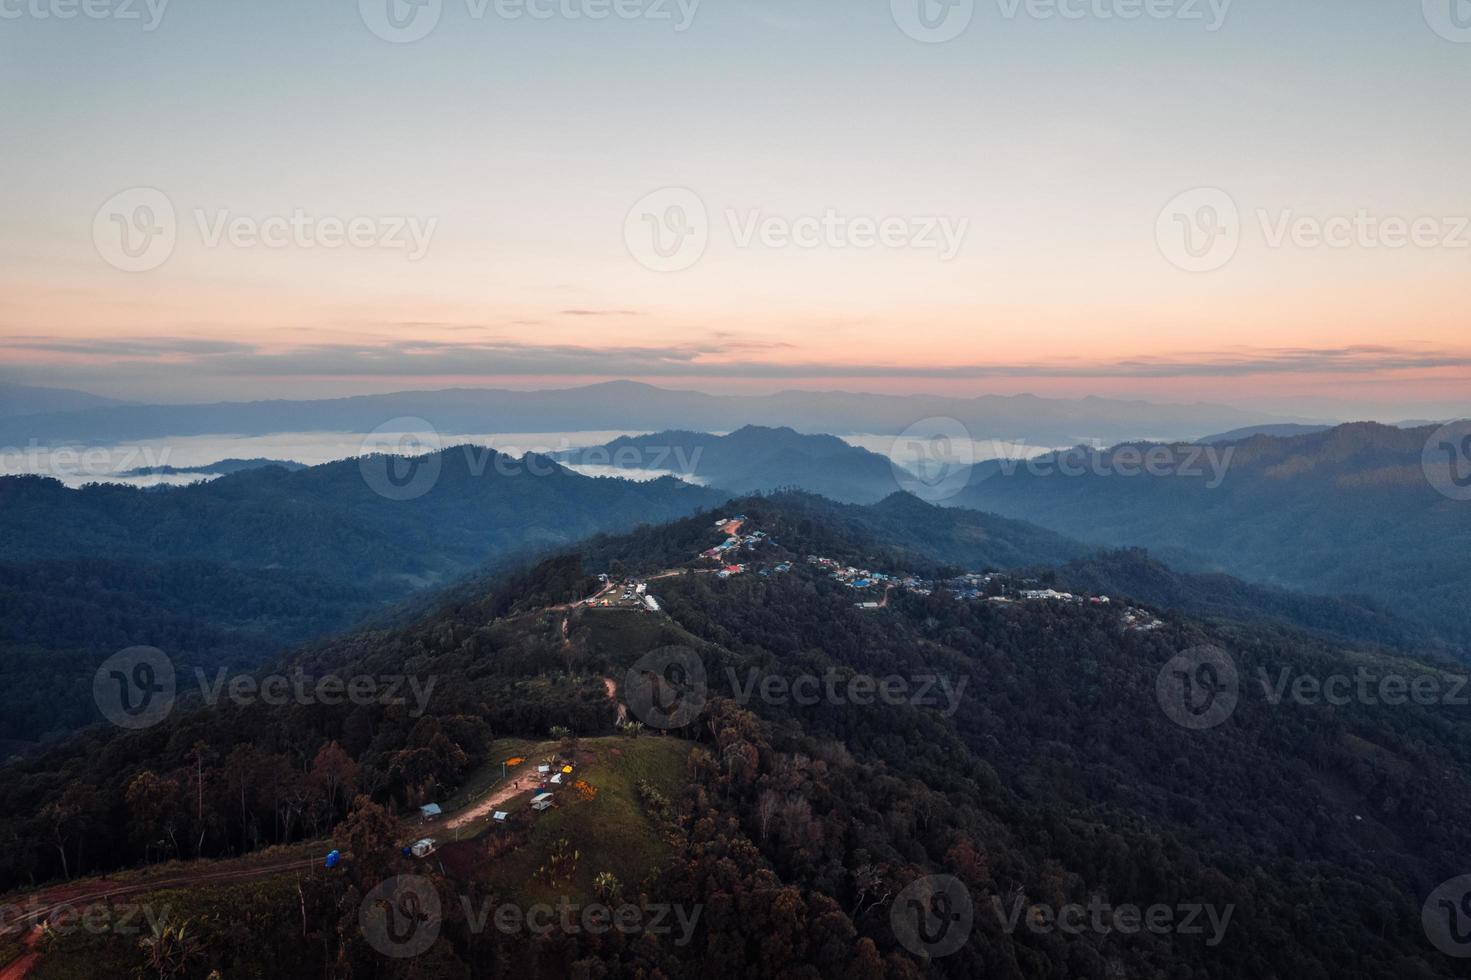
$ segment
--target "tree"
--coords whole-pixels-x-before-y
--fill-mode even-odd
[[[308,786],[312,788],[325,805],[329,814],[336,815],[339,795],[345,796],[355,790],[358,779],[358,766],[337,741],[329,741],[317,752],[307,779]]]
[[[125,792],[125,799],[130,815],[130,835],[137,844],[143,847],[146,855],[155,841],[165,839],[172,845],[176,859],[181,857],[177,834],[180,812],[180,787],[177,780],[164,778],[146,769],[131,780]]]
[[[355,798],[349,814],[337,830],[337,834],[345,843],[365,886],[375,884],[384,876],[397,844],[399,828],[397,823],[382,806],[362,794]]]

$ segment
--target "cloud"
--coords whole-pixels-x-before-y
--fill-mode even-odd
[[[35,336],[0,337],[0,350],[5,348],[53,353],[128,358],[195,357],[225,354],[246,354],[257,350],[254,345],[231,341],[184,338],[144,338],[122,339],[80,338],[73,339]]]
[[[1363,375],[1442,369],[1471,369],[1471,352],[1370,345],[1317,348],[1246,348],[1094,361],[1073,358],[1021,363],[909,364],[760,359],[760,354],[797,349],[792,343],[716,333],[681,344],[589,346],[526,343],[501,337],[463,341],[407,339],[380,344],[317,344],[270,350],[244,343],[182,338],[67,340],[34,337],[0,338],[0,347],[63,354],[85,354],[111,360],[106,364],[67,362],[28,365],[24,373],[31,384],[157,377],[185,368],[194,375],[239,378],[401,378],[405,380],[471,376],[628,378],[705,377],[720,379],[973,379],[1002,378],[1147,379],[1297,374],[1321,375]]]

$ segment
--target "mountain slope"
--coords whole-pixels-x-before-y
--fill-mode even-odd
[[[833,436],[801,434],[792,429],[746,426],[724,436],[675,430],[634,437],[621,437],[603,445],[559,453],[554,457],[571,464],[611,466],[616,470],[650,469],[668,472],[740,494],[759,493],[792,486],[842,502],[875,503],[900,488],[888,458],[851,445]]]
[[[1165,448],[1170,462],[1153,475],[1143,471],[1138,460],[1151,447],[1123,446],[1096,453],[1082,450],[1023,465],[984,464],[975,468],[968,488],[949,502],[1030,521],[1090,543],[1111,547],[1144,546],[1171,564],[1224,572],[1255,582],[1329,595],[1367,595],[1401,618],[1424,623],[1461,645],[1471,644],[1471,634],[1461,610],[1471,582],[1469,504],[1443,496],[1428,483],[1421,455],[1434,429],[1404,429],[1364,423],[1289,438],[1258,436],[1227,446]],[[1194,476],[1182,469],[1195,456]],[[1058,461],[1074,463],[1067,473]]]
[[[95,395],[77,390],[27,386],[0,381],[0,418],[23,416],[33,416],[48,413],[68,413],[86,409],[125,405],[122,401]]]
[[[192,486],[144,490],[116,485],[94,485],[71,491],[55,481],[32,477],[0,479],[0,507],[4,510],[10,556],[16,559],[125,554],[142,561],[199,558],[253,568],[285,567],[404,593],[425,584],[445,581],[510,552],[564,545],[598,531],[669,519],[717,503],[725,495],[668,479],[643,484],[585,477],[536,456],[517,459],[469,446],[451,448],[413,462],[382,457],[346,460],[289,472],[279,467],[250,469]],[[422,486],[404,484],[408,499],[393,499],[388,467],[430,477]]]
[[[98,732],[0,779],[0,835],[18,845],[0,852],[0,884],[56,874],[62,852],[89,867],[138,855],[156,820],[172,814],[179,836],[215,853],[265,842],[323,833],[349,809],[327,777],[351,771],[350,785],[400,813],[430,799],[462,800],[499,770],[509,744],[543,745],[551,726],[567,726],[614,759],[613,723],[645,656],[678,645],[698,661],[706,679],[694,712],[663,734],[622,735],[630,756],[640,739],[679,743],[687,781],[677,798],[612,781],[547,825],[513,805],[519,825],[485,828],[428,863],[398,856],[397,841],[425,831],[405,821],[372,852],[365,806],[331,835],[331,846],[356,845],[343,870],[305,874],[249,915],[252,922],[288,918],[319,955],[275,958],[275,976],[326,976],[328,963],[367,976],[383,961],[359,929],[359,906],[381,880],[414,874],[446,910],[425,953],[387,966],[406,975],[469,976],[500,968],[519,975],[990,977],[1453,977],[1460,967],[1428,944],[1419,919],[1426,895],[1455,873],[1471,839],[1471,722],[1451,704],[1271,702],[1256,680],[1282,671],[1321,679],[1343,671],[1441,678],[1439,665],[1359,654],[1273,626],[1220,629],[1181,618],[1148,632],[1127,629],[1112,606],[1044,600],[1001,603],[898,592],[884,609],[855,609],[851,590],[804,561],[777,575],[677,574],[655,582],[666,613],[568,605],[597,587],[582,556],[566,555],[400,629],[359,633],[303,651],[291,661],[309,671],[438,679],[422,717],[394,704],[182,706],[158,728],[126,735]],[[640,903],[671,903],[699,917],[682,939],[577,930],[474,930],[462,909],[481,902],[591,901],[599,863],[547,881],[548,854],[598,856],[633,793],[641,828],[635,846],[662,839],[668,857],[627,887]],[[1240,673],[1239,701],[1215,729],[1177,724],[1155,687],[1177,654],[1215,644]],[[950,875],[973,909],[952,952],[926,956],[898,928],[914,883],[928,875]],[[742,531],[768,530],[776,552],[846,541],[853,552],[893,556],[885,542],[772,500],[750,508]],[[234,941],[208,916],[201,965],[257,976],[270,951]],[[1167,928],[1055,927],[1060,908],[1162,909]],[[691,520],[601,543],[628,567],[655,563]],[[122,970],[142,955],[129,937],[62,938],[105,945]],[[158,808],[125,804],[127,789],[143,776]],[[283,824],[273,804],[300,794],[302,808]],[[688,673],[662,676],[688,695],[702,686]],[[37,818],[65,794],[67,820]],[[722,536],[705,514],[701,544]],[[572,835],[563,851],[543,827]]]

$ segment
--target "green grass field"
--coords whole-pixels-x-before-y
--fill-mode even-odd
[[[687,778],[687,762],[692,746],[688,741],[659,736],[611,737],[579,740],[578,753],[593,758],[574,774],[598,789],[596,797],[588,802],[569,789],[557,791],[558,806],[540,814],[526,814],[531,830],[528,844],[493,861],[481,876],[504,896],[525,902],[554,901],[564,894],[579,902],[594,900],[593,881],[599,872],[610,871],[620,880],[627,895],[670,853],[656,823],[645,811],[636,789],[639,780],[646,780],[671,800],[682,794]],[[565,837],[582,854],[571,882],[548,885],[535,875],[557,841]],[[527,761],[558,748],[556,742],[536,743]],[[527,743],[505,743],[518,750]]]

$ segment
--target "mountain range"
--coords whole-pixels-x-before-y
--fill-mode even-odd
[[[1114,442],[1137,438],[1189,439],[1231,428],[1302,420],[1211,404],[1161,404],[1100,398],[1054,399],[1026,395],[965,398],[792,390],[770,395],[715,395],[620,381],[574,388],[532,391],[476,389],[406,392],[317,400],[287,400],[181,405],[105,405],[73,411],[45,411],[0,421],[0,445],[104,443],[213,434],[252,435],[302,431],[371,432],[389,422],[422,419],[444,434],[577,431],[651,431],[679,428],[726,433],[749,424],[769,426],[800,425],[804,432],[897,434],[928,418],[956,419],[978,439],[1016,440],[1048,446],[1098,439]]]
[[[406,675],[430,692],[419,713],[393,704],[179,703],[161,724],[138,732],[99,728],[6,770],[0,795],[0,889],[143,864],[125,878],[137,903],[169,903],[187,924],[197,971],[249,976],[582,976],[1041,977],[1455,977],[1462,971],[1426,942],[1420,908],[1471,845],[1471,761],[1466,717],[1448,707],[1276,700],[1258,679],[1343,673],[1444,678],[1444,665],[1417,657],[1352,649],[1275,624],[1214,624],[1162,611],[1158,629],[1130,629],[1123,594],[1106,603],[1025,597],[1023,578],[992,578],[992,600],[898,589],[883,608],[855,608],[854,592],[807,556],[894,573],[940,571],[945,562],[914,542],[921,520],[964,521],[1001,534],[1009,525],[899,498],[873,510],[791,494],[741,500],[659,526],[603,537],[447,602],[400,627],[358,631],[296,651],[278,666],[314,677]],[[616,895],[696,911],[680,939],[578,930],[477,929],[466,909],[567,900],[574,908]],[[505,822],[419,823],[418,806],[440,800],[454,818],[468,813],[505,768],[547,758],[569,760],[586,789],[557,788],[555,809],[539,815],[510,793]],[[1178,721],[1156,691],[1183,650],[1217,649],[1241,679],[1227,715],[1204,731]],[[617,726],[649,657],[675,649],[701,670],[673,681],[694,709],[655,732]],[[41,955],[47,970],[123,976],[141,969],[148,944],[104,931],[61,931]],[[972,914],[954,919],[964,941],[933,956],[896,926],[916,883],[937,875]],[[402,957],[365,926],[388,881],[414,878],[431,944]],[[683,548],[678,564],[650,584],[663,609],[605,608],[579,600],[601,591],[600,569],[661,567]],[[723,537],[713,518],[738,513],[744,534],[764,533],[740,576],[701,574],[697,548]],[[1163,909],[1175,927],[1056,929],[1059,908]],[[946,697],[903,696],[868,705],[849,696],[941,679]],[[427,832],[438,840],[431,861],[399,850]],[[794,699],[809,677],[845,696]],[[166,879],[148,870],[150,847],[170,858]],[[869,529],[887,523],[906,551]],[[87,876],[60,894],[87,894]]]

